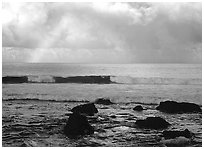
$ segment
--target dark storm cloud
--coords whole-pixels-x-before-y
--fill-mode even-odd
[[[3,28],[2,33],[3,47],[11,47],[14,52],[10,53],[6,48],[3,48],[3,60],[6,61],[45,62],[72,62],[123,63],[146,62],[178,62],[201,63],[202,39],[202,12],[201,3],[22,3],[18,5],[7,3],[3,5],[3,11],[5,18],[3,18]],[[22,54],[25,55],[23,60],[17,56]]]

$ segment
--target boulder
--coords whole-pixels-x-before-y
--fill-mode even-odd
[[[111,99],[105,98],[100,98],[96,99],[95,103],[98,104],[108,105],[115,104],[109,100]]]
[[[166,128],[170,125],[167,121],[160,117],[149,117],[144,120],[137,120],[135,124],[140,128],[155,129],[162,129]]]
[[[162,133],[164,138],[167,139],[174,139],[174,138],[182,136],[182,137],[191,138],[193,134],[187,129],[183,130],[185,131],[163,131],[163,133]]]
[[[73,137],[81,135],[92,134],[94,133],[94,129],[89,123],[86,117],[87,116],[82,115],[78,113],[72,113],[74,114],[70,115],[65,127],[64,128],[64,134],[68,136],[69,137]]]
[[[163,102],[160,102],[160,105],[156,107],[157,110],[167,113],[191,113],[202,112],[202,111],[199,105],[192,103],[183,102],[179,103],[174,101],[167,101]]]
[[[77,113],[84,114],[92,116],[96,113],[98,113],[98,111],[94,104],[95,103],[87,103],[89,104],[80,105],[75,107],[71,110],[73,113]]]
[[[177,137],[173,139],[161,140],[161,143],[168,147],[185,147],[190,145],[191,143],[190,139],[183,137]]]
[[[133,110],[136,111],[143,111],[144,110],[142,106],[140,105],[138,105],[134,107]]]

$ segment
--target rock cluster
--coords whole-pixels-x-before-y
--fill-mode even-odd
[[[85,135],[92,134],[94,133],[94,129],[89,123],[90,120],[92,117],[89,117],[89,121],[88,120],[86,116],[94,116],[94,114],[98,113],[98,109],[95,107],[94,103],[96,104],[100,104],[107,105],[113,104],[110,99],[104,98],[100,98],[93,103],[91,103],[75,106],[71,111],[73,112],[69,117],[67,122],[64,128],[64,134],[68,136],[69,137],[75,137],[81,135]],[[199,106],[195,104],[191,103],[186,103],[184,102],[180,103],[173,101],[164,101],[166,102],[161,102],[159,106],[156,109],[163,112],[172,114],[175,113],[201,112],[201,110]],[[186,143],[185,141],[193,136],[193,133],[191,132],[187,129],[186,129],[182,131],[168,130],[166,130],[162,132],[162,137],[166,140],[163,140],[164,144],[168,146],[175,146],[181,143]],[[153,129],[157,130],[164,129],[168,128],[171,124],[164,119],[160,117],[148,117],[145,119],[137,119],[135,123],[136,127],[143,129]],[[136,111],[140,111],[144,110],[142,106],[138,105],[132,109]],[[114,119],[118,118],[114,115],[111,115],[110,118]],[[94,119],[98,117],[93,117]],[[172,140],[176,140],[177,141],[172,141]],[[174,142],[178,142],[177,144]]]

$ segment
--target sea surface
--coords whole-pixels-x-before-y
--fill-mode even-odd
[[[179,102],[189,102],[199,104],[202,108],[202,68],[201,64],[83,64],[29,63],[3,63],[2,68],[2,77],[23,77],[27,80],[21,83],[11,82],[3,82],[2,89],[2,141],[3,146],[99,146],[114,146],[118,147],[123,146],[168,146],[162,136],[162,130],[139,129],[134,126],[135,121],[139,119],[143,119],[150,116],[161,116],[172,125],[166,130],[181,130],[188,129],[195,134],[193,138],[183,142],[178,142],[179,146],[202,146],[202,113],[180,114],[165,114],[155,109],[161,101],[171,100]],[[66,137],[63,133],[63,129],[69,116],[71,110],[74,106],[94,101],[99,97],[108,98],[116,104],[110,105],[96,105],[100,113],[88,118],[90,123],[95,128],[95,133],[92,135],[82,136],[74,140]],[[146,109],[141,112],[137,112],[132,109],[137,105],[141,105]],[[56,82],[56,78],[61,79]]]

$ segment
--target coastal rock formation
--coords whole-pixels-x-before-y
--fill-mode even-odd
[[[69,137],[74,137],[80,135],[93,134],[94,132],[94,128],[89,124],[87,119],[86,116],[82,115],[81,115],[78,113],[72,113],[74,114],[70,115],[65,127],[64,126],[64,131],[65,135],[67,135]]]
[[[143,111],[144,110],[142,106],[140,105],[138,105],[134,107],[133,110],[136,111]]]
[[[185,131],[163,131],[163,133],[162,133],[164,138],[167,139],[171,139],[182,136],[182,137],[191,138],[192,137],[192,133],[187,129],[183,130]]]
[[[81,105],[74,107],[71,111],[74,113],[86,114],[92,116],[96,113],[98,113],[98,111],[94,104],[95,103],[90,103],[82,105]]]
[[[174,101],[166,101],[164,102],[160,102],[160,105],[157,107],[156,108],[157,110],[167,113],[191,113],[202,112],[202,111],[199,105],[192,103],[183,102],[179,103]]]
[[[140,128],[155,129],[162,129],[166,128],[170,125],[167,121],[160,117],[149,117],[144,120],[137,120],[135,124]]]
[[[108,105],[115,104],[109,100],[111,99],[105,98],[99,98],[95,100],[95,103],[98,104]]]

